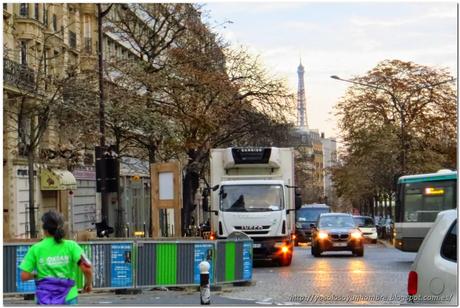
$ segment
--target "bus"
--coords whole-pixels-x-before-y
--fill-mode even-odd
[[[397,188],[397,194],[395,212],[395,226],[394,231],[395,247],[400,250],[408,252],[417,252],[424,238],[428,232],[440,211],[456,208],[457,200],[457,171],[443,169],[435,173],[412,175],[403,176],[398,179]]]

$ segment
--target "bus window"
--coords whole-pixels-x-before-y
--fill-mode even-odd
[[[435,182],[411,183],[405,184],[404,193],[404,221],[409,222],[433,222],[440,211],[455,208],[456,204],[455,195],[455,182],[451,181],[439,181]]]

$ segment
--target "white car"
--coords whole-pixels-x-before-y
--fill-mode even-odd
[[[376,243],[378,238],[378,235],[375,223],[373,219],[371,217],[367,216],[353,216],[353,219],[357,227],[362,233],[364,238],[371,241],[372,243]]]
[[[421,245],[411,269],[408,279],[408,289],[409,301],[418,304],[430,304],[457,305],[457,235],[458,231],[457,222],[457,209],[443,211],[439,213],[433,225]]]

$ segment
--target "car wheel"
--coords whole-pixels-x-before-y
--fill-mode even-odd
[[[364,249],[365,248],[362,247],[358,248],[353,251],[353,255],[357,256],[358,257],[363,257],[364,255]]]
[[[321,253],[320,249],[318,248],[320,247],[314,246],[312,244],[311,248],[311,252],[314,257],[320,257]]]
[[[377,239],[373,239],[372,242],[374,244],[378,243],[377,242]]]
[[[299,242],[296,240],[294,240],[294,246],[298,247],[299,246]]]

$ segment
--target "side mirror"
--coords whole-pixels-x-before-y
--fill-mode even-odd
[[[316,225],[313,223],[311,223],[310,226],[310,228],[315,229],[316,229]]]
[[[219,189],[220,186],[218,185],[213,186],[212,189],[211,187],[212,191],[217,191],[215,190]]]
[[[302,198],[300,193],[296,190],[295,195],[295,206],[296,210],[300,209],[302,204]]]
[[[209,210],[209,203],[208,199],[209,193],[209,188],[204,188],[202,194],[202,205],[203,211],[208,212]]]

